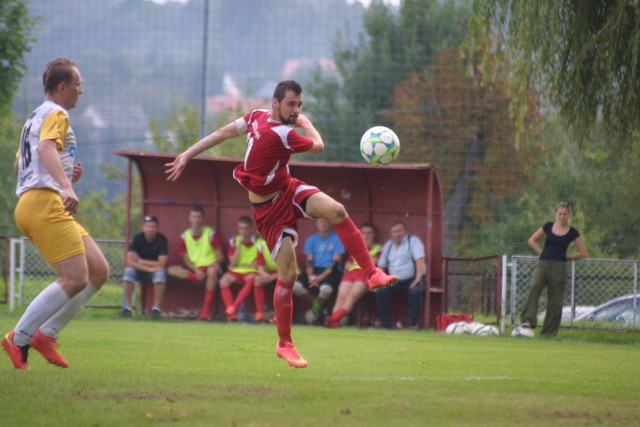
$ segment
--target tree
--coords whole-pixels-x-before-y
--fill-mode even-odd
[[[510,92],[511,102],[520,125],[526,108],[522,96],[532,84],[538,85],[543,95],[557,108],[564,123],[569,126],[580,140],[587,139],[601,118],[605,132],[611,137],[631,143],[640,141],[640,103],[637,98],[640,91],[640,3],[633,0],[592,0],[588,1],[556,0],[518,1],[514,0],[474,1],[466,47],[471,57],[479,57],[485,51],[506,57],[513,68],[513,88]],[[484,67],[484,75],[490,77],[495,74],[495,69]],[[487,65],[499,65],[505,62],[491,62]]]
[[[30,18],[26,1],[16,0],[0,0],[0,83],[0,117],[4,117],[10,113],[15,93],[18,88],[21,79],[26,71],[26,66],[24,60],[24,55],[31,50],[31,43],[35,40],[31,39],[31,33],[36,21]]]
[[[325,157],[330,160],[355,160],[360,156],[357,143],[365,130],[374,125],[388,124],[388,119],[380,114],[381,110],[390,108],[390,98],[396,86],[415,70],[424,74],[435,57],[435,53],[442,48],[456,46],[463,40],[468,14],[468,1],[404,0],[397,11],[380,0],[374,0],[364,14],[364,33],[359,35],[359,42],[353,45],[348,30],[338,35],[334,43],[333,55],[336,66],[336,74],[318,71],[314,77],[315,83],[307,85],[306,92],[312,99],[308,111],[319,130],[328,142]]]
[[[458,49],[447,49],[439,53],[435,62],[426,74],[415,72],[399,84],[393,96],[391,108],[383,113],[396,130],[402,143],[401,157],[414,161],[428,161],[436,167],[441,180],[445,202],[445,248],[455,251],[464,249],[466,256],[476,252],[478,241],[474,239],[475,231],[489,225],[500,213],[496,207],[517,195],[520,190],[536,179],[533,168],[540,157],[542,146],[529,144],[516,144],[513,124],[508,118],[504,81],[496,78],[491,85],[482,85],[478,77],[470,77],[467,72],[468,66],[461,58]],[[526,119],[525,136],[533,133],[532,126],[540,120],[530,94]],[[457,248],[448,246],[453,240],[465,246]]]

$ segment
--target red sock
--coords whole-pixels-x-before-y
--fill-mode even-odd
[[[254,286],[254,300],[256,308],[256,314],[261,313],[263,313],[264,306],[265,300],[265,293],[264,286]]]
[[[233,305],[233,295],[231,290],[230,287],[220,287],[220,293],[226,309],[232,305]]]
[[[350,217],[349,217],[341,223],[333,225],[334,229],[338,235],[346,250],[357,262],[369,278],[374,273],[376,268],[370,255],[363,237],[360,231]]]
[[[291,329],[293,313],[292,291],[293,285],[277,280],[274,292],[273,302],[277,320],[277,329],[281,345],[285,342],[292,342],[291,333]]]
[[[210,317],[210,308],[213,301],[215,295],[215,291],[213,290],[206,290],[205,293],[205,297],[200,317],[205,319]]]
[[[335,311],[332,315],[333,320],[336,322],[340,321],[340,320],[348,314],[344,308],[341,308]]]
[[[253,277],[248,279],[243,287],[240,291],[235,300],[232,305],[237,308],[242,304],[251,293],[253,289],[254,285],[254,279]]]

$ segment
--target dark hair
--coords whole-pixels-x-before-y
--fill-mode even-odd
[[[156,216],[148,214],[143,217],[143,222],[154,222],[157,224],[158,224],[158,220]]]
[[[198,212],[202,214],[204,214],[204,210],[200,205],[196,205],[194,204],[191,209],[191,212]]]
[[[368,223],[363,223],[360,228],[362,228],[367,227],[372,229],[377,236],[378,232],[378,231],[376,226],[371,223],[370,223],[366,222]]]
[[[280,101],[285,97],[287,91],[293,91],[296,95],[300,95],[303,91],[302,90],[302,86],[297,81],[291,80],[287,80],[285,81],[281,81],[276,87],[274,91],[273,97]]]
[[[397,220],[393,222],[392,223],[390,227],[391,228],[392,228],[398,225],[402,225],[402,226],[406,231],[406,225],[403,221],[399,220]]]
[[[253,225],[253,223],[252,219],[248,216],[240,216],[238,220],[239,223],[245,223],[243,224]]]
[[[74,78],[73,69],[77,66],[72,60],[62,57],[58,57],[49,62],[43,74],[43,84],[45,93],[54,93],[61,82],[70,83]]]

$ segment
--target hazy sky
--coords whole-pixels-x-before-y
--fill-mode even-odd
[[[158,3],[164,3],[172,1],[175,2],[185,3],[189,0],[149,0]],[[395,5],[400,5],[399,4],[401,0],[383,0],[386,2],[384,3]],[[370,0],[346,0],[351,3],[355,1],[359,1],[361,3],[366,6],[369,4]]]

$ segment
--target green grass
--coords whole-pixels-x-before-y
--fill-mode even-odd
[[[559,339],[512,339],[504,337],[448,336],[432,332],[363,330],[348,328],[337,330],[300,326],[294,328],[295,343],[311,365],[305,369],[293,370],[275,356],[276,331],[273,326],[263,325],[134,320],[107,318],[86,312],[69,325],[59,341],[72,367],[64,370],[46,363],[38,353],[31,351],[31,371],[14,371],[6,355],[0,353],[0,425],[123,426],[165,425],[204,426],[505,426],[640,425],[640,334],[592,335],[587,331],[561,331]],[[0,332],[13,328],[18,315],[8,314],[0,310]]]

